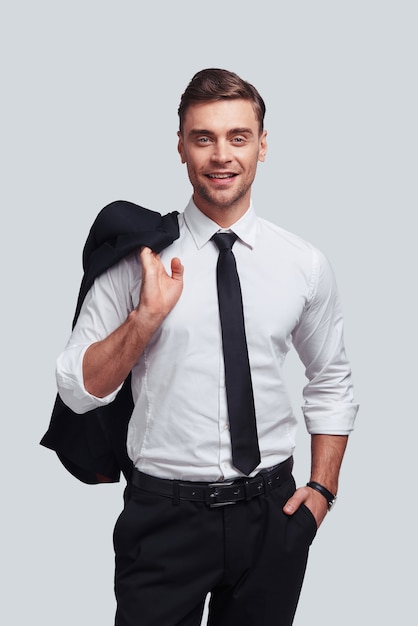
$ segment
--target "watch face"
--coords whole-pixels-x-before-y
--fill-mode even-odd
[[[336,502],[337,499],[336,495],[328,504],[328,510],[331,510],[334,506]]]

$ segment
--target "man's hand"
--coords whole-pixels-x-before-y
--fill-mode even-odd
[[[341,465],[349,436],[343,435],[335,435],[317,434],[311,436],[311,473],[310,480],[320,483],[333,494],[337,494],[338,488],[338,479]],[[291,516],[300,506],[303,502],[310,509],[319,527],[325,517],[328,509],[328,505],[324,496],[308,486],[299,488],[287,502],[283,508],[284,513]]]
[[[173,258],[171,262],[171,277],[167,272],[159,256],[148,247],[143,247],[140,253],[140,257],[142,268],[142,283],[138,307],[137,310],[141,317],[148,318],[156,329],[175,305],[179,299],[183,288],[183,276],[184,268],[178,258]]]
[[[292,497],[288,500],[283,508],[284,513],[291,516],[300,506],[303,502],[307,506],[315,518],[318,529],[327,514],[328,508],[326,500],[321,494],[308,487],[301,487],[295,491]]]

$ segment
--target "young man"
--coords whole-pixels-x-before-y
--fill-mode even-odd
[[[130,254],[98,277],[86,296],[66,350],[58,359],[57,376],[60,398],[79,414],[112,403],[130,372],[134,407],[127,432],[127,450],[134,467],[128,486],[125,507],[115,526],[117,626],[199,626],[206,594],[211,593],[209,624],[213,626],[287,626],[292,624],[305,571],[309,547],[337,492],[339,470],[358,407],[353,401],[349,364],[344,352],[341,310],[332,270],[323,255],[310,244],[257,216],[251,202],[251,188],[259,162],[266,157],[265,104],[255,88],[232,72],[210,68],[195,74],[182,96],[179,108],[178,150],[194,190],[185,211],[178,216],[179,236],[158,255],[148,247]],[[308,382],[304,390],[304,417],[312,439],[312,465],[309,484],[296,489],[291,472],[296,425],[282,377],[282,361],[293,343],[305,366]],[[242,295],[243,317],[233,297],[235,287]]]

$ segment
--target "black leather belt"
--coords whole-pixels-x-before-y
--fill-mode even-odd
[[[131,483],[136,487],[142,490],[177,500],[199,501],[204,502],[211,507],[223,506],[236,503],[241,500],[248,500],[260,495],[265,494],[280,486],[291,476],[293,465],[293,457],[268,470],[262,470],[253,478],[241,478],[231,481],[210,483],[177,481],[153,477],[134,469],[131,478]]]

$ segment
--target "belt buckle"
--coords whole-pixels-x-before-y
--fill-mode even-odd
[[[236,504],[236,501],[232,501],[216,502],[215,499],[220,495],[218,489],[221,486],[231,486],[234,481],[227,481],[229,482],[215,483],[210,483],[208,486],[209,494],[207,497],[207,503],[210,508],[216,508],[234,504]]]

